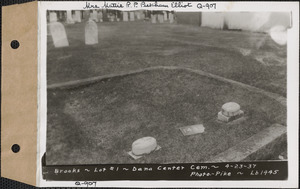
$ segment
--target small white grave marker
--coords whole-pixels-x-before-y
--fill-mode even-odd
[[[137,159],[141,158],[144,155],[150,154],[152,152],[160,149],[161,148],[157,143],[156,139],[152,137],[144,137],[137,140],[132,143],[132,151],[128,152],[128,153],[132,158]]]
[[[171,11],[169,14],[169,19],[170,23],[174,23],[174,15]]]
[[[98,20],[101,22],[103,22],[103,15],[102,11],[99,11],[98,14]]]
[[[91,45],[98,44],[98,29],[97,25],[94,21],[90,19],[87,23],[85,27],[85,44],[87,45]]]
[[[75,16],[73,17],[75,17],[74,21],[77,22],[81,22],[81,12],[78,10],[75,11]]]
[[[57,16],[56,12],[50,12],[50,22],[57,22]]]
[[[140,20],[141,18],[141,13],[142,12],[139,11],[135,12],[135,13],[137,20]]]
[[[157,17],[157,15],[155,14],[151,14],[151,23],[156,23]]]
[[[134,12],[130,12],[130,21],[134,21],[135,19],[135,17]]]
[[[127,23],[128,19],[128,12],[123,12],[123,21],[126,21]]]
[[[222,109],[218,114],[218,120],[224,122],[228,122],[241,118],[244,114],[245,113],[241,110],[240,109],[240,105],[234,102],[227,102],[229,103],[225,103],[222,107]]]
[[[70,24],[74,24],[75,23],[72,16],[72,11],[70,10],[68,11],[67,12],[67,18],[66,23]]]
[[[167,21],[168,19],[168,14],[165,10],[163,13],[164,15],[164,21]]]
[[[53,40],[54,45],[56,48],[59,47],[64,47],[69,46],[69,41],[68,43],[67,37],[64,26],[61,23],[57,22],[53,22],[49,24],[50,30],[51,35]]]
[[[93,10],[92,14],[92,18],[95,22],[99,22],[98,17],[98,12],[95,10]]]
[[[163,23],[164,22],[164,18],[163,14],[158,14],[158,19],[159,23]]]

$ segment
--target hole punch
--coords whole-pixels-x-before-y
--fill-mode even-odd
[[[20,150],[20,146],[18,144],[14,144],[11,148],[11,149],[14,153],[18,153]]]
[[[12,42],[11,40],[11,48],[15,49],[19,48],[20,44],[17,40],[13,40]]]

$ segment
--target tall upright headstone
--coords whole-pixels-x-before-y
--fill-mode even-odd
[[[73,11],[69,10],[67,12],[67,18],[66,23],[70,24],[74,24],[75,23],[72,16],[72,12]]]
[[[83,18],[84,20],[88,20],[90,17],[90,10],[84,10],[83,13]]]
[[[126,21],[127,23],[128,19],[128,12],[124,11],[123,14],[123,21]]]
[[[57,22],[57,13],[55,12],[50,12],[50,17],[49,21],[52,22]]]
[[[65,29],[62,23],[58,22],[53,22],[49,24],[50,30],[50,31],[54,45],[56,48],[59,47],[64,47],[69,46],[69,44],[66,33]]]
[[[151,14],[151,23],[156,23],[157,18],[157,14]]]
[[[158,19],[159,23],[163,23],[164,21],[164,15],[162,14],[158,14]]]
[[[74,19],[75,17],[74,21],[77,22],[81,22],[81,11],[77,10],[75,12]]]
[[[136,11],[135,13],[137,20],[140,20],[141,18],[141,12],[140,11]]]
[[[99,22],[103,22],[103,15],[102,11],[99,11],[98,14],[98,18]]]
[[[115,14],[109,14],[109,21],[111,22],[115,21]]]
[[[174,23],[174,15],[171,11],[169,14],[169,19],[170,23]]]
[[[92,15],[92,17],[95,22],[99,22],[98,17],[98,11],[97,10],[93,10]]]
[[[130,21],[134,21],[135,19],[135,17],[134,12],[130,12]]]
[[[164,17],[164,21],[167,21],[168,19],[168,13],[165,11],[163,11]]]
[[[87,45],[91,45],[98,44],[98,28],[96,23],[91,19],[90,19],[87,23],[85,27],[85,44]]]
[[[140,11],[140,15],[142,20],[146,19],[145,18],[145,14],[144,11]]]
[[[116,21],[118,21],[118,23],[121,19],[121,11],[116,11]]]
[[[58,11],[58,20],[61,20],[59,21],[63,20],[63,12],[62,11]]]

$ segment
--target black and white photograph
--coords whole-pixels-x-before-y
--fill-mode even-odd
[[[135,165],[151,164],[160,165],[158,169],[171,169],[169,164],[220,163],[225,162],[288,162],[287,123],[287,60],[288,30],[293,27],[291,12],[275,11],[264,12],[260,11],[180,11],[168,9],[141,9],[127,10],[100,8],[90,3],[86,3],[82,9],[49,10],[45,12],[46,42],[46,109],[46,151],[43,156],[43,164],[47,166],[124,165],[130,164]],[[270,174],[275,174],[276,170],[268,170]],[[209,7],[216,6],[210,2]]]

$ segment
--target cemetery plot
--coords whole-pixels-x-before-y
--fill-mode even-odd
[[[47,117],[47,165],[93,164],[126,163],[187,163],[204,162],[259,133],[274,124],[286,125],[286,107],[274,100],[264,95],[253,92],[246,89],[205,76],[179,69],[170,70],[160,69],[104,79],[96,83],[69,89],[56,89],[48,90],[47,99],[48,106]],[[127,154],[132,150],[132,143],[138,139],[148,136],[154,137],[161,149],[136,160]],[[226,102],[237,102],[244,112],[243,118],[228,122],[218,121],[218,113]],[[203,124],[205,131],[197,134],[185,136],[180,132],[181,127]]]

